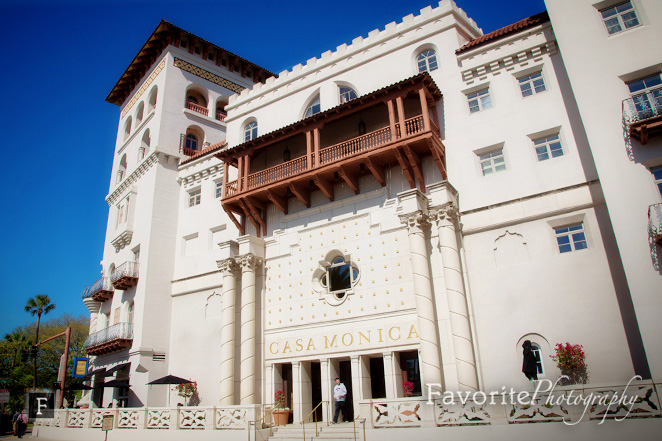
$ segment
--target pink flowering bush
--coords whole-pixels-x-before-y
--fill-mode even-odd
[[[280,390],[279,390],[275,392],[275,404],[277,408],[285,409],[286,407],[285,402],[286,404],[286,395],[284,391]]]
[[[193,383],[188,383],[176,384],[176,388],[178,395],[184,398],[189,405],[188,400],[192,397],[197,396],[198,392],[197,386],[197,382],[191,382]]]
[[[413,395],[414,387],[414,383],[409,381],[405,381],[403,384],[404,394],[405,397],[409,397]]]
[[[585,384],[588,380],[587,368],[585,360],[585,353],[582,345],[572,345],[568,342],[565,345],[556,343],[555,354],[550,356],[557,366],[562,372],[562,374],[568,376],[568,379],[563,379],[559,384]]]

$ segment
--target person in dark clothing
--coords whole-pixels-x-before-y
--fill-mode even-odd
[[[530,340],[525,340],[522,346],[523,348],[523,364],[522,371],[526,377],[530,380],[538,380],[537,375],[538,371],[537,364],[537,359],[535,354],[533,350],[532,344]]]

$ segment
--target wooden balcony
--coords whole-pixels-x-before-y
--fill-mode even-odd
[[[138,278],[138,272],[139,266],[137,262],[128,261],[124,263],[115,269],[115,270],[111,275],[110,279],[115,289],[122,290],[126,290],[137,284]]]
[[[385,172],[389,167],[400,167],[411,188],[426,189],[422,167],[422,157],[431,156],[443,177],[446,177],[444,150],[438,126],[435,102],[441,95],[427,73],[426,73],[316,115],[288,128],[282,129],[281,134],[270,134],[218,154],[226,166],[222,204],[223,208],[241,232],[246,235],[246,219],[255,226],[258,235],[267,235],[266,207],[273,203],[286,214],[288,210],[288,198],[296,198],[310,208],[312,191],[320,190],[330,201],[334,201],[334,183],[345,183],[356,194],[360,193],[359,183],[362,176],[373,176],[383,187],[386,183]],[[289,157],[289,145],[297,144],[296,137],[305,136],[305,147],[298,148],[296,157],[271,167],[251,171],[251,161],[255,162],[268,147],[280,151],[284,144]],[[372,131],[343,140],[343,134],[349,132],[350,122],[360,120],[365,130],[364,116],[370,122]],[[227,181],[229,166],[238,167],[238,180]],[[324,140],[339,139],[343,141],[324,146]],[[413,114],[417,105],[419,114]]]
[[[185,107],[188,109],[208,117],[208,109],[205,107],[195,103],[186,100]]]
[[[133,325],[130,323],[118,323],[107,328],[89,335],[84,343],[84,347],[88,355],[92,355],[96,356],[130,348],[133,341]]]
[[[90,297],[94,300],[99,302],[103,302],[112,298],[114,292],[114,288],[109,277],[102,277],[93,284],[86,287],[81,298],[85,299]]]

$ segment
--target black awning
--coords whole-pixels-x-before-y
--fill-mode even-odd
[[[120,364],[112,368],[107,370],[102,376],[105,377],[111,376],[112,374],[121,369],[122,369],[127,366],[130,366],[131,363],[129,362],[121,364]]]
[[[106,371],[106,370],[105,366],[104,368],[100,368],[90,371],[83,377],[81,377],[80,381],[85,381],[90,380],[92,376],[100,373]]]

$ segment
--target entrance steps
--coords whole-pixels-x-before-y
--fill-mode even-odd
[[[318,423],[319,436],[316,436],[315,429],[315,425],[310,423],[306,423],[305,441],[331,440],[346,441],[362,441],[362,435],[359,425],[356,426],[356,435],[354,431],[354,424],[350,422],[348,423],[331,424],[328,426],[324,423]],[[274,428],[274,435],[269,437],[269,441],[303,441],[303,431],[300,424],[290,424],[285,426],[279,426]]]

